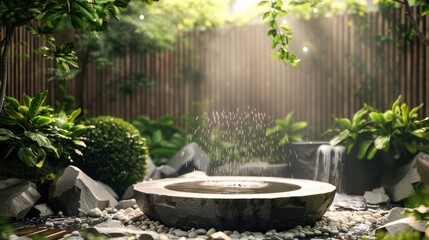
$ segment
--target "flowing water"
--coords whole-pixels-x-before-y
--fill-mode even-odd
[[[345,149],[344,147],[340,146],[321,145],[317,150],[314,179],[320,181],[327,182],[337,186],[338,191],[341,192],[342,186],[341,188],[342,176],[343,162],[342,162]]]
[[[286,163],[285,155],[282,152],[283,148],[278,144],[277,139],[271,136],[266,136],[266,129],[275,126],[272,118],[264,113],[257,112],[256,110],[248,109],[242,111],[238,109],[234,112],[221,111],[205,112],[196,119],[197,126],[193,128],[192,135],[192,140],[198,143],[207,153],[211,161],[212,174],[217,175],[237,175],[237,169],[244,164],[279,163]],[[249,171],[247,175],[257,175],[249,170],[243,169],[240,171]],[[218,167],[225,166],[222,168]]]

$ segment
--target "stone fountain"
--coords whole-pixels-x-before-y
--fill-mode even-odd
[[[170,178],[143,182],[135,186],[135,197],[139,206],[147,216],[153,220],[157,220],[168,226],[185,229],[196,228],[203,228],[208,229],[213,227],[217,230],[266,231],[270,229],[282,230],[299,225],[311,225],[321,218],[332,202],[335,194],[336,187],[327,183],[309,180],[268,177],[251,177],[224,176],[220,177],[192,178]]]

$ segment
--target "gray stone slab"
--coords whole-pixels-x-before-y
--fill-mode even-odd
[[[51,185],[49,192],[49,197],[51,205],[66,212],[68,215],[73,216],[79,215],[79,209],[80,209],[88,213],[91,209],[98,208],[102,210],[108,207],[113,207],[117,205],[117,200],[101,185],[95,181],[75,166],[69,166],[62,171],[61,171],[56,180]]]
[[[17,219],[21,219],[25,217],[25,216],[34,205],[40,197],[40,195],[36,188],[35,184],[27,180],[11,178],[12,179],[0,180],[0,216],[4,216],[13,217]]]
[[[142,182],[135,187],[135,195],[137,203],[146,216],[153,220],[157,220],[167,225],[182,229],[201,228],[208,229],[213,227],[217,230],[239,230],[266,231],[270,229],[284,230],[297,225],[311,225],[321,218],[333,200],[336,187],[330,184],[316,181],[267,177],[224,177],[190,178],[165,179]]]
[[[170,166],[175,170],[178,175],[181,175],[195,170],[199,170],[204,172],[208,172],[210,167],[210,161],[208,155],[201,148],[198,144],[193,142],[185,146],[174,156],[166,164]]]

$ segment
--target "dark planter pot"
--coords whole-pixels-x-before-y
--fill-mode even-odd
[[[391,154],[382,152],[377,153],[375,157],[371,160],[365,159],[359,160],[356,153],[353,152],[345,157],[342,182],[343,186],[342,189],[344,193],[352,195],[363,195],[365,191],[369,191],[382,186],[390,185],[396,181],[398,175],[397,171],[401,169],[411,161],[414,155],[404,154],[399,158],[394,158]]]
[[[329,144],[329,142],[319,141],[309,141],[307,142],[295,142],[289,143],[285,145],[286,158],[290,165],[290,175],[289,177],[293,178],[310,179],[314,178],[317,151],[320,146],[325,144]]]

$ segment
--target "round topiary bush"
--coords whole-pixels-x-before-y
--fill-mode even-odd
[[[101,116],[87,120],[86,125],[90,125],[95,126],[84,130],[80,134],[85,139],[86,147],[81,147],[82,157],[75,161],[75,165],[95,180],[99,180],[109,185],[121,196],[128,186],[144,179],[148,154],[148,149],[146,141],[135,127],[122,119],[109,116]]]

